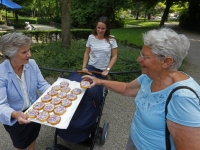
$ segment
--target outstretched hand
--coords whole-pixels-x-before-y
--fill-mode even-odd
[[[94,87],[96,85],[102,84],[101,83],[101,79],[99,79],[93,76],[85,75],[86,76],[82,76],[83,80],[89,81],[91,83],[89,88]]]

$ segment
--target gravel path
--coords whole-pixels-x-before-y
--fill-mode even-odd
[[[96,144],[94,150],[125,150],[126,143],[128,138],[130,125],[133,114],[135,110],[135,107],[133,103],[134,98],[122,96],[118,94],[114,93],[110,91],[107,95],[103,113],[101,120],[101,128],[104,122],[109,122],[109,126],[107,138],[106,143],[102,146]],[[200,84],[199,72],[200,74],[199,56],[200,58],[200,35],[195,33],[187,32],[178,28],[174,28],[178,33],[182,33],[186,35],[189,39],[191,43],[190,51],[186,59],[187,63],[186,64],[185,72],[192,76]],[[55,130],[53,127],[42,126],[42,128],[36,144],[36,150],[45,150],[47,146],[53,145],[54,132]],[[13,150],[12,144],[10,140],[9,136],[5,131],[1,123],[0,125],[0,150],[6,149],[7,150]],[[85,150],[89,148],[87,147],[80,146],[76,144],[67,143],[58,137],[58,143],[62,143],[63,145],[67,145],[74,150]],[[52,81],[48,81],[51,83]]]

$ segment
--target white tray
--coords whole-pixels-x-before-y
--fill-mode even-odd
[[[71,106],[66,108],[66,110],[67,110],[65,114],[61,115],[61,119],[60,123],[59,123],[56,125],[52,125],[49,123],[45,122],[41,122],[36,119],[33,119],[29,118],[30,121],[35,122],[49,126],[62,129],[67,129],[67,127],[68,127],[71,120],[79,104],[86,90],[86,89],[81,88],[80,86],[80,82],[72,81],[69,80],[64,78],[58,78],[56,82],[54,82],[48,90],[44,93],[30,106],[28,110],[25,111],[25,113],[31,109],[33,109],[33,105],[37,102],[40,102],[41,101],[41,97],[42,97],[47,94],[47,92],[51,90],[52,86],[56,85],[60,85],[60,82],[64,81],[68,81],[69,82],[69,86],[71,89],[69,93],[70,93],[72,89],[76,88],[80,88],[82,92],[81,93],[80,95],[77,95],[77,99],[73,101],[72,100],[72,104]],[[52,112],[51,112],[50,115],[54,113]]]

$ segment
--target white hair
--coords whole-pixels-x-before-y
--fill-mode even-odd
[[[5,58],[8,58],[6,59],[13,57],[18,51],[18,49],[28,45],[31,45],[32,41],[30,40],[32,39],[22,33],[18,33],[14,32],[15,33],[10,33],[6,34],[1,37],[0,38],[0,50]]]
[[[172,57],[174,62],[173,63],[169,68],[170,71],[176,71],[181,65],[183,60],[186,56],[188,54],[189,46],[190,48],[190,43],[188,39],[185,35],[181,34],[177,34],[176,32],[171,29],[167,28],[161,28],[157,30],[156,29],[152,30],[149,31],[143,34],[143,38],[144,44],[145,45],[151,48],[153,53],[157,55],[159,59],[159,56]]]

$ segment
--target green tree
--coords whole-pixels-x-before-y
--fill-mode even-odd
[[[71,9],[72,7],[71,15],[72,25],[73,27],[86,28],[94,28],[95,23],[98,18],[102,16],[105,16],[109,18],[112,24],[113,26],[113,24],[117,25],[117,24],[120,19],[118,14],[121,8],[130,8],[131,6],[131,0],[88,0],[87,1],[83,0],[73,0],[71,3]]]
[[[196,31],[200,31],[200,27],[199,29],[200,23],[200,1],[198,0],[189,0],[189,4],[188,9],[184,10],[181,14],[180,19],[180,23],[179,25],[184,28]]]
[[[177,5],[181,6],[185,4],[184,3],[188,0],[180,0],[182,1],[176,0],[166,0],[165,5],[166,3],[166,5],[162,18],[159,26],[161,27],[164,26],[164,22],[168,20],[169,10],[170,12],[170,7],[173,5]]]
[[[137,15],[136,14],[136,19],[138,19],[139,15],[139,14],[142,10],[145,14],[145,19],[147,15],[149,20],[150,18],[152,13],[155,9],[154,8],[159,1],[160,0],[132,0],[132,2],[133,8]]]
[[[15,19],[15,23],[17,26],[18,22],[18,18],[19,10],[17,9],[14,10]],[[16,0],[12,1],[15,2],[20,5],[22,5],[24,2],[24,0]],[[29,1],[32,2],[32,0]]]

